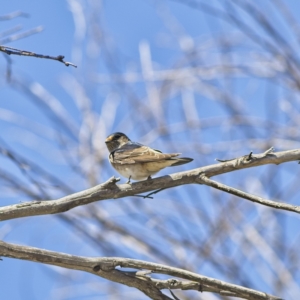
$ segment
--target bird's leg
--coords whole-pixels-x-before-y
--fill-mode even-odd
[[[131,174],[128,179],[127,184],[130,184]]]
[[[147,180],[151,180],[152,178],[150,174],[147,179]]]

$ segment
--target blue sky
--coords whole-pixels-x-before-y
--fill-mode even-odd
[[[194,162],[179,169],[161,171],[161,175],[215,163],[214,158],[232,158],[252,151],[261,152],[274,145],[277,151],[299,148],[298,136],[296,132],[298,111],[298,91],[293,88],[282,66],[271,54],[241,33],[240,28],[206,13],[172,1],[68,1],[13,0],[2,3],[1,16],[19,10],[30,15],[0,22],[0,32],[21,24],[25,31],[42,25],[43,32],[6,44],[12,47],[52,56],[65,55],[65,60],[75,63],[79,68],[67,67],[56,61],[11,55],[13,77],[24,83],[24,88],[18,90],[6,81],[6,60],[0,56],[0,144],[13,150],[65,183],[73,193],[105,180],[115,174],[106,159],[107,154],[103,141],[104,137],[114,131],[125,131],[133,139],[169,152],[179,152],[194,158]],[[204,255],[201,248],[210,236],[219,230],[221,225],[216,222],[228,207],[228,203],[241,212],[240,223],[236,220],[237,214],[225,216],[237,226],[228,237],[221,235],[211,253],[216,257],[228,254],[228,260],[243,259],[241,236],[252,225],[273,245],[284,235],[287,246],[298,242],[291,229],[298,228],[300,219],[291,214],[282,214],[236,200],[205,187],[188,186],[162,193],[148,203],[143,203],[137,198],[101,202],[66,213],[68,217],[73,218],[86,232],[76,229],[69,221],[58,216],[43,216],[6,221],[0,225],[0,236],[4,241],[85,256],[118,255],[166,263],[161,257],[153,257],[141,247],[133,250],[132,241],[107,230],[103,223],[98,223],[88,208],[108,217],[111,222],[136,233],[139,240],[144,235],[167,256],[171,247],[162,232],[179,240],[183,237],[194,243],[199,239],[199,253],[191,250],[173,249],[179,264],[194,267],[199,273],[234,283],[242,283],[270,293],[276,293],[271,283],[275,275],[268,262],[254,245],[249,246],[249,257],[254,256],[263,264],[262,273],[257,275],[258,269],[251,269],[252,260],[246,260],[238,279],[223,266],[218,268],[204,258],[201,263],[195,263],[197,257]],[[3,258],[0,270],[2,299],[108,299],[106,282],[88,274],[45,266],[35,263]],[[298,203],[298,189],[293,190],[298,172],[291,162],[279,170],[276,165],[253,170],[247,170],[217,177],[221,181],[266,197]],[[159,109],[152,109],[151,81],[144,83],[142,74],[145,70],[140,47],[149,47],[154,73],[200,67],[201,76],[180,75],[175,85],[171,80],[155,80],[154,92],[158,90],[163,119],[158,119]],[[296,51],[299,47],[292,29],[269,3],[261,2],[262,12],[266,11],[274,26]],[[49,100],[75,128],[75,137],[46,110],[25,89],[49,95]],[[10,159],[1,155],[0,165],[41,198],[46,198]],[[10,188],[1,180],[3,191],[2,206],[35,198]],[[243,10],[235,7],[233,13],[241,18],[262,38],[273,41]],[[52,199],[66,195],[66,189],[57,189],[52,181],[33,175],[45,185],[44,193]],[[91,105],[97,128],[95,135],[85,137],[89,123],[83,116],[86,103]],[[111,79],[111,73],[116,77],[125,74],[141,76],[136,82],[114,83]],[[220,49],[217,41],[227,38],[236,43],[228,52]],[[226,71],[216,68],[223,62],[234,63],[240,70]],[[133,299],[142,299],[139,293],[125,288],[124,294]],[[188,116],[201,124],[202,128],[184,125]],[[61,144],[54,142],[58,132],[68,147],[62,151]],[[292,12],[299,11],[299,2],[287,1]],[[79,139],[86,139],[91,149],[77,147]],[[283,261],[288,260],[288,249],[283,255],[274,247],[276,253]],[[225,4],[218,1],[210,1],[211,5],[224,9]],[[249,126],[238,122],[240,116],[253,123]],[[165,134],[160,128],[165,125],[171,129],[171,134]],[[291,297],[296,289],[291,285],[290,292],[280,296]],[[193,102],[192,95],[195,101],[194,110],[184,111]],[[68,166],[68,159],[75,161],[75,169]],[[193,46],[199,53],[191,60]],[[209,233],[203,225],[213,224]],[[96,241],[107,244],[107,248],[97,245]],[[266,274],[266,281],[261,281],[261,274]],[[146,118],[142,112],[150,107]],[[94,239],[93,243],[87,236],[87,231]],[[249,279],[242,280],[244,274],[249,274]],[[76,160],[78,152],[83,159]],[[263,222],[270,226],[267,231]],[[76,168],[81,168],[82,175]],[[289,189],[295,193],[288,194]]]

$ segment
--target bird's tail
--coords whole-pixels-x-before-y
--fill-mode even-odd
[[[188,163],[192,161],[193,161],[193,159],[184,157],[180,158],[174,158],[174,163],[170,166],[176,166]]]

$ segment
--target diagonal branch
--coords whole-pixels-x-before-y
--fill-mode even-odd
[[[32,52],[24,50],[22,50],[1,45],[0,46],[0,51],[10,55],[29,56],[38,58],[49,59],[58,61],[62,63],[66,66],[72,66],[76,68],[77,68],[77,66],[70,62],[68,62],[64,61],[64,55],[52,56],[47,55],[39,54]]]
[[[203,174],[201,175],[200,176],[200,182],[204,184],[215,188],[223,191],[237,196],[251,201],[257,203],[274,208],[279,209],[300,213],[300,206],[293,205],[285,203],[272,201],[272,200],[265,199],[261,197],[250,194],[237,189],[231,187],[210,179]]]
[[[18,40],[22,39],[37,33],[41,32],[43,30],[43,26],[39,26],[32,29],[22,32],[18,34],[11,35],[5,38],[0,39],[0,44],[5,44]],[[10,53],[6,51],[5,52],[5,48],[10,49],[12,49],[16,51],[22,51],[20,50],[4,46],[0,46],[0,51],[2,51],[6,53],[7,54],[15,54],[17,53]],[[16,54],[18,55],[23,55],[25,54]],[[24,52],[23,50],[22,52]],[[27,52],[26,50],[25,52]]]
[[[211,278],[181,269],[159,264],[132,259],[115,257],[87,257],[77,256],[31,247],[16,245],[0,241],[0,256],[9,257],[58,266],[71,269],[84,271],[106,279],[132,287],[137,288],[152,299],[165,300],[170,298],[162,293],[160,289],[177,289],[207,291],[218,293],[221,295],[228,295],[246,299],[269,300],[280,300],[280,298],[258,291]],[[153,273],[161,274],[178,277],[189,281],[182,281],[177,279],[161,280],[153,279],[149,276]],[[130,268],[140,270],[149,270],[132,272],[124,271],[120,268]]]
[[[242,169],[269,164],[278,164],[287,162],[300,160],[300,149],[291,150],[274,153],[267,151],[261,154],[253,155],[248,155],[221,163],[207,166],[183,172],[175,173],[165,176],[143,181],[137,182],[130,184],[115,184],[120,180],[113,177],[103,183],[89,189],[54,200],[26,202],[19,204],[12,205],[0,208],[0,220],[4,220],[37,215],[54,214],[67,211],[75,207],[88,204],[96,201],[121,198],[161,189],[169,188],[187,184],[202,184],[200,175],[204,173],[206,177],[210,177]],[[299,212],[299,207],[295,206],[295,212]]]
[[[25,13],[21,11],[16,11],[12,12],[8,14],[0,16],[0,21],[5,21],[13,19],[19,17],[29,17],[29,14]]]

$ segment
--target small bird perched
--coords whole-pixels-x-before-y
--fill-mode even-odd
[[[155,174],[165,167],[183,165],[194,160],[190,158],[177,158],[181,153],[173,153],[165,154],[160,151],[132,141],[124,134],[119,131],[108,136],[105,141],[107,147],[110,153],[109,156],[109,160],[112,166],[123,176],[128,179],[128,183],[130,183],[130,179],[138,180],[151,179],[151,175]]]

